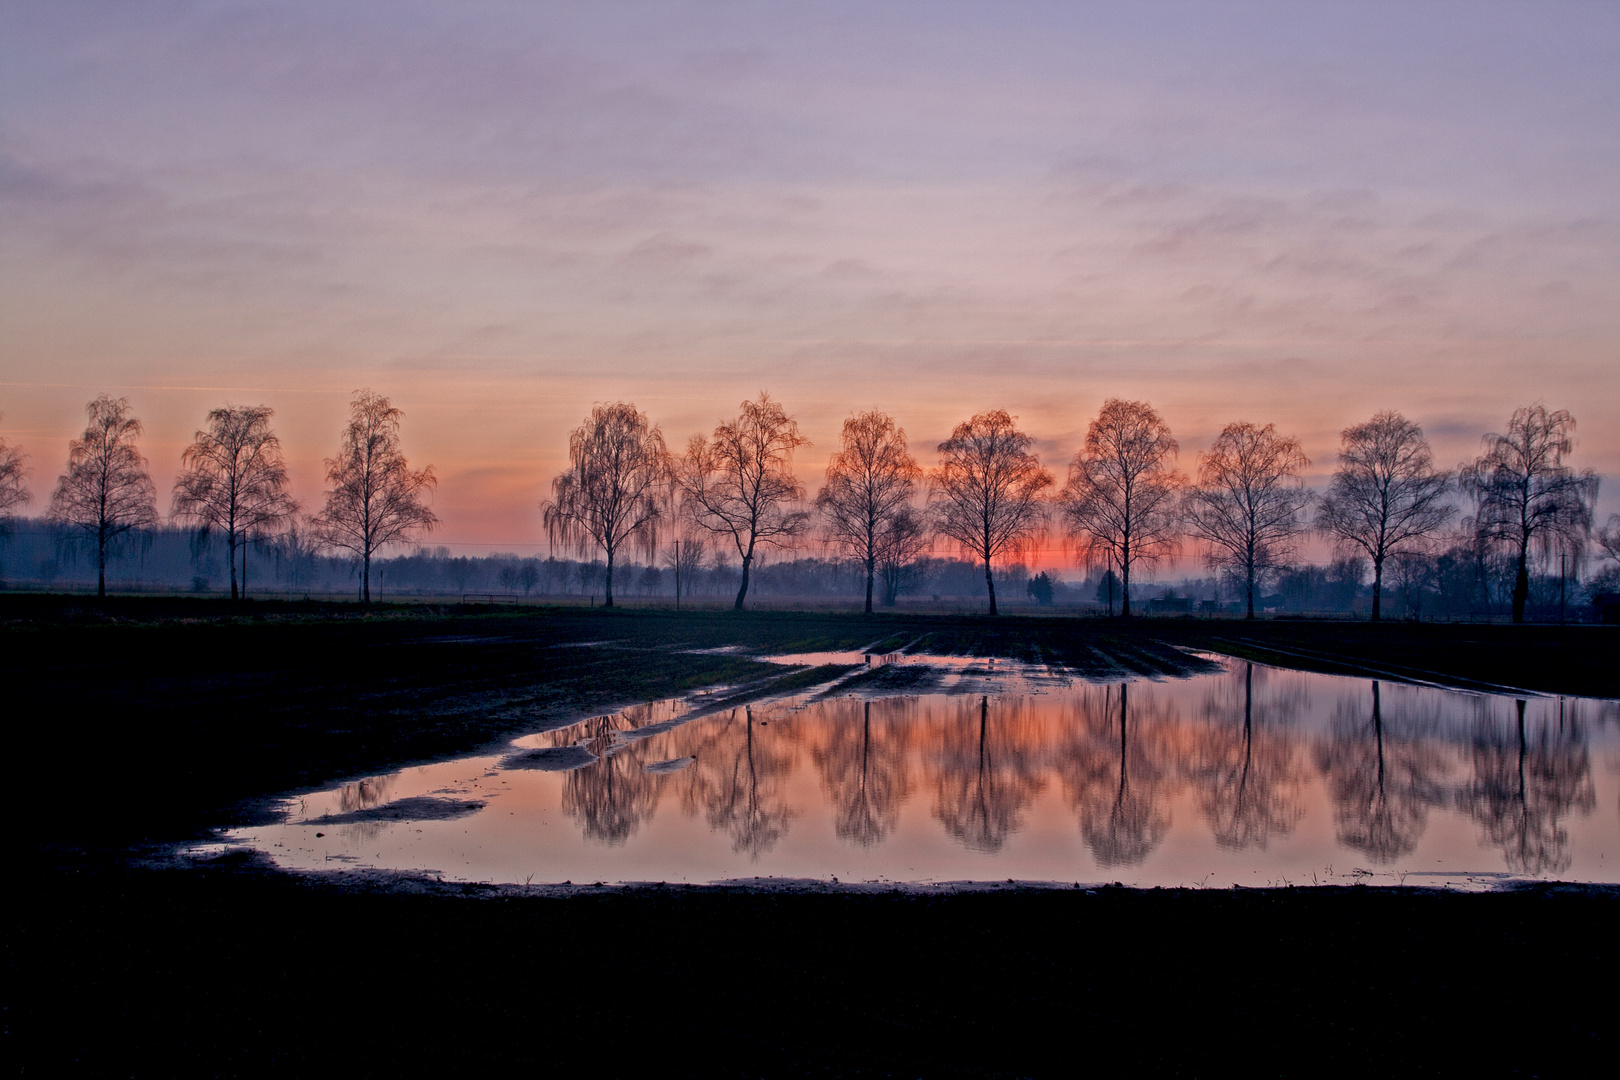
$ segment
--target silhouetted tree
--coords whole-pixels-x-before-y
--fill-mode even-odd
[[[1599,478],[1589,468],[1578,473],[1563,463],[1574,447],[1575,419],[1565,410],[1549,413],[1540,403],[1515,410],[1505,434],[1490,433],[1484,437],[1485,453],[1461,470],[1461,484],[1477,501],[1476,529],[1489,540],[1506,544],[1515,561],[1515,573],[1511,604],[1513,622],[1522,622],[1529,589],[1529,559],[1533,547],[1545,552],[1575,537],[1583,544],[1590,531]]]
[[[198,524],[204,536],[211,531],[222,532],[226,541],[232,600],[239,599],[236,555],[248,538],[276,530],[291,520],[298,507],[285,490],[287,475],[278,439],[268,424],[273,411],[266,406],[228,406],[208,412],[208,428],[196,432],[193,443],[182,453],[182,470],[173,487],[172,516]],[[244,549],[242,589],[245,593],[246,554]]]
[[[1245,583],[1246,618],[1254,618],[1257,577],[1292,555],[1303,524],[1300,515],[1312,496],[1305,488],[1299,472],[1310,464],[1296,439],[1279,436],[1271,423],[1262,428],[1246,421],[1226,425],[1208,452],[1200,455],[1197,486],[1187,493],[1184,518],[1189,532],[1208,546],[1210,565],[1230,570]]]
[[[552,480],[553,500],[542,503],[543,520],[552,544],[568,544],[581,556],[598,547],[605,555],[605,607],[612,607],[615,562],[624,543],[632,541],[649,557],[655,554],[659,529],[669,517],[673,468],[661,431],[631,404],[596,405],[587,421],[570,437],[570,469]]]
[[[789,546],[810,526],[810,513],[792,508],[805,494],[792,473],[792,452],[807,444],[796,423],[767,393],[762,392],[757,401],[743,401],[738,419],[716,426],[712,442],[694,434],[676,471],[682,510],[694,524],[719,537],[729,538],[741,561],[741,579],[733,608],[742,610],[758,545]]]
[[[0,436],[0,533],[4,530],[10,519],[20,507],[27,504],[31,498],[31,493],[27,485],[27,457],[19,449]]]
[[[1333,537],[1341,547],[1361,551],[1373,562],[1372,620],[1380,619],[1384,566],[1389,557],[1423,549],[1456,511],[1445,501],[1453,480],[1449,473],[1434,470],[1431,450],[1419,426],[1395,411],[1384,411],[1363,424],[1346,428],[1341,434],[1340,463],[1316,516],[1316,528]]]
[[[1186,479],[1167,462],[1179,449],[1168,427],[1148,403],[1109,399],[1090,425],[1085,442],[1071,464],[1068,483],[1059,499],[1069,532],[1091,559],[1101,555],[1120,570],[1122,585],[1122,617],[1131,614],[1130,587],[1132,564],[1152,562],[1175,551],[1178,538],[1176,498]]]
[[[896,518],[910,508],[923,471],[908,451],[905,432],[887,415],[876,410],[849,417],[843,424],[843,447],[829,459],[824,485],[816,499],[828,540],[860,561],[865,571],[865,613],[872,614],[874,585],[886,535],[891,532]]]
[[[911,506],[903,506],[891,517],[879,539],[878,569],[884,584],[883,605],[889,607],[894,607],[901,592],[911,587],[918,575],[918,563],[929,549],[932,542],[926,519]]]
[[[82,437],[70,442],[67,471],[60,476],[51,500],[50,519],[73,530],[75,537],[95,551],[98,573],[98,596],[106,596],[105,572],[108,559],[129,531],[156,525],[155,488],[146,468],[146,460],[134,445],[143,430],[139,421],[128,415],[129,400],[100,395],[86,406],[89,423]]]
[[[1042,606],[1050,606],[1054,601],[1054,586],[1051,576],[1047,572],[1042,571],[1030,579],[1026,587],[1029,596]]]
[[[1109,616],[1114,614],[1114,598],[1120,591],[1120,583],[1119,578],[1110,565],[1100,577],[1095,595],[1096,600],[1106,603]]]
[[[956,543],[962,551],[982,563],[991,615],[998,614],[992,568],[993,561],[1005,554],[1016,554],[1043,533],[1047,510],[1042,494],[1054,479],[1031,452],[1035,439],[1014,427],[1014,419],[1004,409],[978,414],[954,429],[951,437],[939,445],[940,465],[930,475],[938,531]]]
[[[338,456],[325,460],[328,484],[325,507],[311,523],[323,545],[354,553],[361,563],[361,596],[367,604],[370,600],[370,572],[373,555],[382,545],[405,542],[435,526],[438,520],[422,500],[437,484],[431,466],[412,472],[399,446],[399,424],[403,414],[385,397],[363,389],[351,401],[351,420],[342,434]]]
[[[664,556],[665,565],[673,571],[676,606],[679,610],[682,596],[691,593],[705,565],[708,553],[705,539],[685,531],[677,536],[666,550]]]

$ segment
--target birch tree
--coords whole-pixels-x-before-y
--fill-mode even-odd
[[[951,437],[939,445],[940,465],[929,474],[937,531],[983,565],[991,616],[998,613],[992,567],[994,561],[1004,555],[1019,553],[1043,534],[1048,510],[1043,493],[1055,481],[1031,451],[1036,440],[1016,427],[1014,418],[1002,409],[976,415],[954,429]]]
[[[1397,412],[1384,411],[1365,423],[1343,430],[1339,464],[1315,519],[1317,528],[1335,539],[1339,546],[1365,554],[1373,564],[1372,620],[1379,621],[1385,563],[1394,556],[1423,550],[1456,511],[1445,501],[1452,487],[1451,474],[1434,469],[1431,450],[1419,426]]]
[[[792,453],[810,442],[800,434],[797,422],[785,413],[781,405],[762,392],[757,400],[742,402],[738,418],[717,425],[710,440],[694,434],[676,472],[682,511],[692,523],[734,548],[741,562],[741,577],[733,609],[742,611],[750,583],[750,573],[760,546],[790,547],[811,525],[811,514],[797,507],[805,494],[792,472]]]
[[[285,489],[288,479],[279,440],[268,424],[274,411],[265,406],[225,406],[207,413],[208,427],[198,431],[182,456],[182,470],[173,487],[171,517],[197,524],[205,534],[213,530],[223,534],[227,549],[231,598],[236,601],[246,588],[246,541],[278,530],[292,519],[298,508]],[[237,551],[243,550],[241,594],[238,589]]]
[[[89,423],[81,438],[70,441],[67,471],[60,476],[52,497],[48,518],[72,531],[76,538],[94,551],[98,570],[98,596],[106,596],[106,566],[130,531],[156,525],[155,487],[147,471],[147,462],[135,445],[143,430],[140,421],[129,415],[129,400],[100,395],[86,406]]]
[[[424,501],[437,483],[432,467],[411,471],[399,445],[399,428],[403,413],[385,397],[363,389],[351,399],[351,418],[341,437],[338,456],[325,460],[329,485],[323,510],[311,522],[323,546],[351,552],[360,563],[362,601],[370,603],[369,577],[373,556],[383,545],[407,542],[439,523]]]
[[[1197,484],[1186,495],[1184,521],[1190,534],[1207,545],[1210,564],[1236,572],[1245,584],[1246,618],[1254,619],[1257,582],[1260,573],[1279,564],[1293,553],[1304,524],[1301,514],[1312,497],[1299,473],[1310,464],[1297,440],[1278,435],[1273,424],[1260,427],[1246,421],[1226,425],[1209,450],[1199,456]]]
[[[1148,403],[1109,398],[1089,427],[1084,445],[1071,463],[1068,482],[1059,500],[1071,536],[1089,556],[1119,568],[1122,586],[1122,618],[1131,615],[1130,583],[1132,567],[1139,562],[1149,564],[1175,551],[1179,537],[1177,499],[1186,479],[1168,463],[1179,451],[1168,427]]]

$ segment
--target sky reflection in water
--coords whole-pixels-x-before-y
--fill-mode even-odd
[[[1007,673],[1001,693],[788,700],[702,715],[685,702],[654,703],[516,741],[508,753],[421,766],[287,801],[285,823],[227,833],[294,869],[338,869],[351,866],[440,872],[447,878],[499,882],[704,881],[771,876],[869,881],[1033,880],[1212,886],[1347,882],[1482,885],[1513,876],[1620,882],[1620,703],[1587,699],[1486,696],[1228,663],[1226,672],[1182,680],[1095,685]]]

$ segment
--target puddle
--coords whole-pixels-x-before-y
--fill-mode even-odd
[[[281,802],[282,822],[226,833],[224,842],[258,848],[283,867],[316,870],[342,866],[440,873],[447,880],[506,882],[712,881],[777,877],[855,882],[1044,881],[1211,887],[1369,883],[1487,888],[1521,878],[1620,883],[1620,701],[1477,694],[1223,662],[1224,671],[1177,680],[1085,684],[1040,667],[985,659],[898,656],[854,673],[859,695],[824,694],[708,712],[700,699],[654,703],[517,740],[504,753],[421,766]],[[925,693],[858,681],[897,674],[931,680]],[[864,663],[804,654],[779,663]]]

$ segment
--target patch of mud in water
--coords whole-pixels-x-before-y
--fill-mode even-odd
[[[299,822],[306,826],[329,826],[386,821],[400,821],[413,822],[454,820],[482,810],[487,805],[484,801],[447,799],[428,796],[415,796],[377,806],[329,814]]]
[[[646,772],[658,774],[674,773],[687,768],[693,764],[696,759],[690,756],[685,756],[647,764],[643,767]]]
[[[575,745],[527,750],[509,755],[500,760],[500,768],[508,770],[534,770],[552,772],[566,772],[592,764],[598,760],[598,756],[584,746]]]

